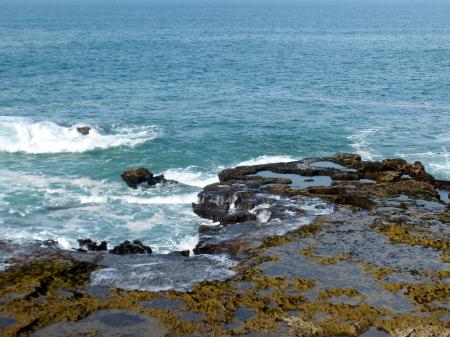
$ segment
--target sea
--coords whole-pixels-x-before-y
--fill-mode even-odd
[[[78,248],[77,239],[107,240],[110,247],[125,240],[139,239],[159,253],[193,248],[198,240],[198,225],[211,223],[196,216],[191,206],[204,186],[218,181],[217,173],[225,167],[297,160],[304,157],[331,155],[341,152],[358,152],[366,161],[398,156],[411,162],[419,160],[437,178],[450,180],[450,1],[357,0],[241,1],[211,0],[162,1],[0,0],[0,239],[16,243],[54,239],[62,249]],[[179,183],[130,190],[119,176],[127,168],[141,166]],[[83,136],[75,129],[80,126],[92,127],[89,135]]]

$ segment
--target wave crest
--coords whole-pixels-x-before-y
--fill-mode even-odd
[[[35,154],[47,153],[84,152],[96,149],[105,149],[113,147],[124,146],[132,147],[156,138],[160,135],[159,129],[155,126],[131,127],[114,129],[111,134],[103,134],[96,128],[91,126],[90,133],[85,136],[80,134],[76,128],[82,125],[74,125],[70,127],[65,127],[52,122],[33,122],[24,118],[6,117],[0,117],[0,152],[16,153],[19,152]],[[90,126],[85,124],[82,126]]]
[[[283,162],[290,162],[299,160],[302,158],[296,158],[294,157],[281,155],[277,156],[272,156],[262,155],[262,156],[238,163],[236,166],[251,166],[256,165],[267,164]]]
[[[196,169],[193,165],[186,168],[170,169],[163,172],[164,176],[168,179],[177,181],[183,184],[192,186],[202,188],[207,185],[214,183],[219,182],[217,172],[224,168],[220,167],[213,172],[208,172],[206,173]]]

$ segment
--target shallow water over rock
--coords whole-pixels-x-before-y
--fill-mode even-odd
[[[360,337],[390,337],[389,334],[375,327],[371,327],[371,328],[359,336]]]
[[[340,170],[345,171],[349,170],[349,169],[339,164],[329,161],[316,161],[311,163],[310,162],[310,166],[321,168],[328,168]]]
[[[438,189],[438,191],[440,198],[444,203],[449,204],[450,202],[450,191],[448,190],[442,189]]]
[[[261,171],[252,176],[257,176],[267,178],[275,178],[288,179],[292,181],[289,185],[290,188],[297,189],[301,189],[309,187],[318,186],[331,186],[331,178],[328,176],[307,176],[295,174],[282,174],[269,171]]]
[[[95,336],[102,337],[122,337],[126,336],[141,337],[156,337],[163,336],[167,330],[161,326],[157,320],[145,315],[139,314],[130,311],[110,309],[112,310],[104,310],[96,311],[80,321],[75,322],[59,323],[41,330],[31,335],[34,337],[57,337],[77,334],[75,335],[90,334],[95,333]]]
[[[157,255],[147,256],[139,255],[118,257],[109,255],[105,255],[98,263],[104,267],[91,274],[91,284],[96,286],[115,287],[125,289],[153,291],[160,291],[172,289],[177,290],[188,290],[196,283],[207,280],[223,280],[232,277],[235,273],[230,269],[237,263],[224,255],[218,256],[199,256],[189,257],[170,255]]]

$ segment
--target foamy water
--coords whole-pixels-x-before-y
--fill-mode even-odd
[[[294,161],[302,159],[298,157],[284,156],[273,156],[263,155],[258,157],[243,161],[235,165],[236,166],[247,166],[258,165],[274,163],[283,162],[289,162]]]
[[[114,129],[112,134],[103,134],[94,126],[87,124],[76,124],[69,127],[65,127],[52,122],[34,122],[28,119],[22,118],[6,117],[4,116],[0,118],[0,152],[14,153],[19,152],[34,154],[74,152],[83,152],[98,149],[105,149],[113,147],[126,146],[130,147],[147,142],[160,136],[161,132],[157,127],[153,126],[124,127]],[[78,132],[77,127],[85,126],[92,127],[88,135],[83,135]]]
[[[198,191],[196,187],[179,184],[165,187],[161,186],[151,189],[131,190],[123,183],[104,180],[100,181],[86,178],[73,178],[51,177],[4,170],[0,170],[0,187],[4,192],[0,198],[0,213],[3,220],[0,229],[2,238],[20,242],[31,240],[57,240],[62,248],[76,247],[78,238],[90,237],[97,240],[108,240],[112,245],[127,239],[138,238],[151,242],[156,251],[165,252],[181,248],[192,250],[196,243],[198,225],[204,222],[191,212],[191,203],[196,201]]]
[[[2,238],[22,242],[29,240],[56,240],[61,247],[66,249],[77,247],[77,239],[90,237],[95,240],[107,240],[112,245],[127,239],[138,238],[151,245],[156,252],[167,252],[175,250],[192,250],[198,242],[198,225],[211,223],[196,216],[192,211],[191,204],[197,201],[197,196],[202,187],[218,181],[217,174],[223,167],[218,167],[212,171],[203,171],[198,167],[189,166],[185,168],[169,169],[162,172],[167,178],[179,182],[174,184],[160,185],[150,188],[129,189],[122,181],[99,180],[83,177],[74,177],[52,176],[0,169],[0,188],[5,191],[0,197],[0,210],[5,221],[1,227]],[[289,156],[260,156],[242,162],[237,165],[251,165],[267,163],[291,161],[297,159]]]
[[[381,127],[377,128],[371,128],[359,130],[347,137],[351,141],[350,145],[356,153],[360,154],[363,160],[381,160],[388,157],[397,157],[402,158],[410,162],[421,161],[429,172],[441,179],[450,179],[450,154],[447,150],[450,134],[446,133],[429,135],[444,145],[435,151],[429,151],[418,152],[417,149],[418,146],[411,141],[407,142],[404,146],[399,145],[405,143],[406,131],[398,132],[396,137],[391,136],[395,133],[394,127]],[[384,153],[378,149],[383,149],[383,144],[387,142],[395,150],[390,154]]]

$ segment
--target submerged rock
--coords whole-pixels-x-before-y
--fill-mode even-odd
[[[95,331],[95,336],[126,336],[143,337],[152,336],[156,337],[165,335],[167,330],[155,319],[147,316],[130,311],[113,309],[107,309],[93,312],[81,320],[74,322],[60,322],[50,326],[37,332],[32,336],[37,337],[60,336],[93,336],[92,331]]]
[[[136,189],[139,185],[143,184],[147,184],[148,186],[152,186],[161,183],[167,182],[163,175],[154,176],[152,172],[143,167],[136,169],[130,168],[123,172],[121,175],[122,178],[130,188]]]
[[[108,251],[113,254],[121,255],[130,254],[150,254],[152,253],[152,249],[148,246],[144,245],[141,241],[137,240],[135,240],[131,242],[127,240],[120,244],[121,245],[115,246],[112,250]]]
[[[84,127],[77,127],[77,131],[81,134],[85,136],[88,135],[89,135],[91,128],[86,126]]]

